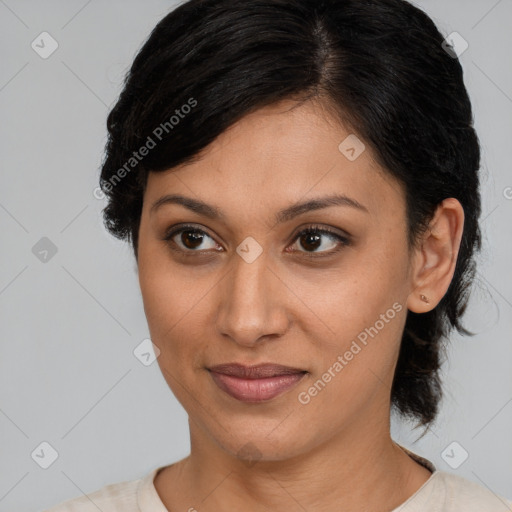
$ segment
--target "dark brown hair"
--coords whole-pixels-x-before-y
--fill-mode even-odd
[[[481,210],[479,188],[480,145],[473,127],[472,110],[459,61],[442,47],[444,38],[426,13],[403,0],[189,0],[160,20],[138,53],[125,79],[123,91],[108,117],[108,139],[100,184],[109,201],[104,211],[105,225],[114,236],[131,241],[136,256],[144,187],[149,171],[159,172],[194,160],[204,148],[240,118],[255,110],[287,98],[319,98],[334,111],[342,123],[370,145],[383,168],[403,184],[406,195],[409,246],[413,246],[424,231],[439,202],[452,196],[461,202],[465,215],[464,231],[454,276],[447,293],[432,311],[422,314],[408,313],[391,394],[392,404],[402,415],[417,419],[425,427],[436,417],[441,391],[439,372],[443,341],[454,327],[463,334],[471,334],[461,324],[475,270],[474,251],[480,249],[481,239],[478,221]],[[133,152],[144,146],[152,148],[135,159]]]

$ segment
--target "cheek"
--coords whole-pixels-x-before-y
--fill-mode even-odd
[[[173,265],[169,255],[159,242],[151,239],[150,235],[144,234],[139,241],[138,276],[145,310],[150,328],[157,330],[168,329],[182,317],[190,307],[189,303],[194,301],[196,291],[191,283],[187,283],[187,273],[183,272],[177,265]]]
[[[161,352],[159,360],[165,358],[168,347],[167,339],[172,338],[173,332],[179,323],[180,318],[184,317],[186,313],[187,294],[183,293],[183,289],[180,283],[181,275],[175,271],[171,271],[161,254],[161,249],[159,249],[142,237],[139,242],[138,274],[145,314],[153,343],[158,346]]]
[[[187,368],[193,369],[199,367],[199,359],[208,340],[204,338],[209,332],[203,328],[206,321],[209,293],[214,285],[216,276],[211,274],[200,280],[195,274],[185,271],[172,261],[168,254],[160,248],[145,244],[143,240],[139,247],[139,281],[145,312],[152,341],[160,350],[158,361],[162,369],[177,373],[182,371],[181,363],[187,361]],[[174,385],[170,383],[174,390]]]
[[[394,319],[398,309],[405,308],[404,304],[407,296],[407,256],[405,252],[386,244],[376,244],[372,249],[369,245],[351,253],[348,257],[343,259],[338,267],[327,271],[316,271],[312,273],[300,272],[290,273],[286,278],[294,290],[300,290],[300,297],[307,308],[302,308],[304,315],[303,329],[308,330],[318,329],[327,345],[335,349],[342,348],[350,340],[379,321],[381,314]],[[396,302],[402,307],[390,310]],[[386,331],[391,331],[386,323]]]
[[[191,326],[191,317],[197,318],[201,313],[200,302],[204,295],[203,286],[199,287],[180,275],[173,276],[159,273],[154,267],[152,270],[140,272],[140,282],[144,308],[152,338],[155,343],[163,348],[181,338],[180,333]],[[192,338],[194,332],[190,329],[188,336]]]
[[[366,303],[361,306],[355,302],[339,313],[336,334],[320,340],[315,349],[316,354],[310,359],[314,362],[315,371],[297,392],[297,399],[300,406],[309,417],[321,417],[324,425],[324,435],[328,436],[338,430],[340,426],[361,414],[370,407],[375,413],[373,417],[378,418],[377,410],[384,412],[389,408],[389,397],[406,311],[403,305],[398,302],[390,303],[383,300],[384,307],[377,307],[373,304]]]
[[[397,242],[393,251],[393,244],[381,243],[378,251],[367,247],[358,253],[346,266],[316,282],[314,287],[311,283],[305,289],[304,297],[308,297],[308,304],[312,310],[319,311],[322,322],[329,329],[323,328],[315,348],[317,359],[315,379],[321,379],[317,387],[321,389],[324,384],[331,392],[322,391],[323,399],[334,404],[342,395],[344,401],[354,401],[365,400],[385,382],[392,378],[406,316],[407,280],[407,252],[397,248],[401,245]],[[303,329],[310,328],[304,324]]]

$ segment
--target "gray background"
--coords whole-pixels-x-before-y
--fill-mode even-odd
[[[28,512],[42,509],[114,482],[138,478],[156,467],[185,457],[189,449],[187,416],[166,385],[156,363],[146,367],[134,356],[133,351],[148,335],[131,248],[106,234],[99,214],[106,203],[93,197],[106,136],[105,117],[119,93],[122,76],[153,26],[176,4],[168,1],[28,1],[0,0],[0,33],[3,63],[0,70],[1,144],[0,220],[2,245],[0,272],[0,511]],[[511,0],[438,0],[415,2],[432,16],[445,36],[456,30],[470,45],[461,58],[483,149],[482,176],[484,248],[480,261],[478,279],[466,324],[480,334],[472,338],[452,337],[449,363],[444,367],[446,396],[438,421],[419,442],[409,425],[392,422],[396,441],[431,459],[440,470],[450,471],[484,485],[499,494],[512,498],[512,275],[510,271],[512,199],[511,146],[512,135]],[[45,30],[60,44],[50,58],[42,59],[30,45]],[[46,470],[39,466],[50,456],[44,440],[58,452],[58,458]],[[456,470],[445,461],[460,461],[464,450],[470,455]],[[44,236],[58,249],[44,256]]]

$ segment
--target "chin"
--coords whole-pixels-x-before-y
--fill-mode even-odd
[[[251,425],[247,425],[245,430],[242,425],[230,423],[229,432],[223,431],[210,434],[220,447],[231,456],[240,460],[251,466],[259,462],[267,462],[284,461],[298,456],[312,448],[302,432],[292,432],[282,428],[276,428],[276,421],[257,422],[252,419]]]

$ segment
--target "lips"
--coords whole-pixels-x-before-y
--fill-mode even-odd
[[[209,370],[222,374],[245,379],[257,379],[280,376],[283,375],[292,375],[306,372],[305,370],[276,364],[262,364],[254,366],[246,366],[236,363],[232,363],[230,364],[223,364],[211,367]]]
[[[238,400],[249,403],[254,403],[271,400],[281,394],[293,387],[308,373],[304,370],[275,364],[263,364],[255,366],[246,366],[236,363],[219,365],[209,368],[210,373],[215,384],[223,391],[232,397]]]

